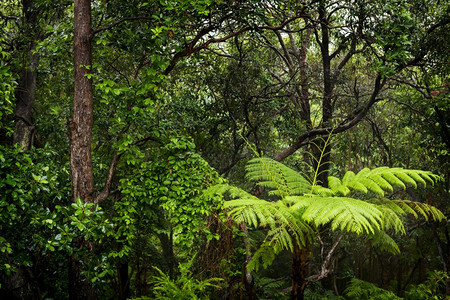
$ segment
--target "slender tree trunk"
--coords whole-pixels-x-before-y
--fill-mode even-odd
[[[119,289],[120,287],[119,298],[121,300],[125,300],[129,298],[130,296],[130,287],[129,280],[130,282],[129,269],[128,271],[129,266],[127,261],[124,261],[119,263],[119,282],[120,284]]]
[[[307,279],[307,268],[306,266],[308,258],[310,254],[310,250],[308,246],[300,247],[296,241],[294,241],[294,249],[292,261],[292,268],[293,272],[292,277],[292,287],[291,300],[304,300],[304,292],[306,287],[308,283]]]
[[[326,128],[332,126],[331,122],[333,115],[333,103],[332,103],[334,84],[334,80],[331,71],[331,57],[329,51],[329,43],[330,45],[328,26],[328,19],[325,5],[325,1],[321,1],[319,5],[319,16],[321,24],[322,37],[321,46],[322,63],[323,71],[323,87],[322,110],[322,127]],[[322,163],[319,167],[319,171],[318,178],[322,186],[327,187],[328,185],[328,172],[330,165],[330,161],[331,145],[329,144],[325,145],[323,142],[319,142],[320,152],[324,146],[325,147],[323,156],[321,161]]]
[[[22,150],[30,150],[33,142],[35,127],[33,124],[32,111],[36,89],[36,74],[35,70],[38,64],[38,58],[37,54],[32,54],[31,52],[34,48],[34,43],[32,44],[28,52],[29,56],[29,63],[23,70],[16,89],[16,100],[15,123],[13,138],[13,144],[18,144]]]
[[[16,98],[15,121],[15,127],[13,137],[13,143],[19,145],[22,150],[29,150],[32,146],[35,128],[33,124],[32,112],[36,91],[36,69],[39,63],[39,58],[37,53],[33,53],[38,37],[38,31],[36,27],[38,26],[38,12],[35,7],[33,0],[23,0],[23,7],[22,7],[24,18],[23,22],[25,46],[23,67],[19,81],[15,93]]]
[[[160,241],[164,259],[165,264],[167,269],[163,271],[168,272],[169,276],[169,277],[173,279],[175,275],[176,259],[173,249],[173,230],[170,230],[170,231],[169,235],[168,235],[164,233],[158,234],[158,237]]]
[[[74,84],[73,117],[68,122],[70,141],[70,161],[71,175],[72,197],[74,203],[78,198],[86,202],[93,202],[93,175],[91,153],[91,143],[93,120],[93,89],[92,82],[86,75],[90,73],[89,69],[92,65],[92,49],[91,42],[92,38],[91,15],[91,0],[74,0],[74,7]],[[69,259],[69,298],[74,300],[89,299],[97,299],[96,291],[94,290],[89,281],[81,275],[83,264],[79,260],[77,256],[73,254]],[[80,247],[87,243],[83,240],[77,241]]]

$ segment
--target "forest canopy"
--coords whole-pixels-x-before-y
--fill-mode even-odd
[[[202,1],[96,0],[0,0],[0,298],[9,299],[443,299],[450,296],[450,239],[448,222],[450,182],[450,77],[450,6],[448,1],[412,0]]]

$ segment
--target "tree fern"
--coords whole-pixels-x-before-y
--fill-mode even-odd
[[[232,199],[225,202],[224,206],[237,223],[245,223],[256,228],[268,228],[266,238],[259,250],[254,254],[254,258],[249,267],[257,269],[260,261],[266,266],[272,262],[276,254],[284,249],[293,251],[293,242],[303,246],[315,237],[315,229],[328,224],[331,229],[355,233],[359,235],[365,234],[372,239],[373,244],[393,253],[398,253],[399,249],[395,242],[386,232],[391,231],[405,234],[403,215],[410,214],[416,217],[422,216],[426,219],[430,218],[440,221],[445,216],[435,207],[422,203],[403,200],[390,200],[383,197],[388,193],[392,193],[397,188],[405,189],[407,185],[417,188],[418,184],[426,186],[427,182],[433,184],[440,178],[427,171],[382,167],[370,170],[366,168],[356,173],[349,171],[340,179],[333,176],[328,177],[328,188],[309,182],[301,174],[282,164],[269,158],[256,158],[249,162],[246,169],[248,179],[267,189],[269,194],[279,196],[283,201],[268,202],[235,187],[224,185],[214,187],[215,193],[226,194]],[[373,195],[377,197],[369,200],[362,200],[351,196],[355,192]]]

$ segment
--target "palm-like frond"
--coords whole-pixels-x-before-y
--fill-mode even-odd
[[[329,224],[332,230],[338,230],[368,235],[376,245],[393,253],[399,253],[398,244],[385,232],[390,230],[400,233],[405,233],[402,215],[409,214],[441,221],[446,217],[435,207],[422,203],[403,200],[390,200],[383,198],[386,192],[393,192],[396,187],[405,189],[407,184],[415,187],[419,184],[426,185],[427,182],[433,184],[441,178],[427,171],[382,167],[371,170],[366,168],[356,174],[350,171],[341,179],[332,176],[328,178],[329,188],[310,183],[297,172],[280,163],[268,158],[257,158],[250,161],[246,168],[248,179],[269,190],[269,194],[281,197],[283,201],[269,202],[258,198],[238,188],[223,184],[210,189],[210,193],[226,195],[233,200],[225,201],[224,206],[237,223],[245,223],[256,228],[263,227],[269,229],[262,247],[255,253],[249,268],[257,268],[261,260],[265,266],[270,265],[277,253],[284,249],[293,251],[295,242],[302,246],[315,236],[313,228]],[[358,191],[367,194],[371,192],[380,197],[366,201],[349,197],[351,191]]]
[[[381,230],[376,230],[374,234],[370,235],[369,237],[372,241],[372,246],[376,246],[377,247],[381,250],[389,252],[393,254],[400,254],[400,250],[397,244],[385,231]]]
[[[384,198],[385,192],[393,192],[395,186],[405,189],[407,184],[417,188],[418,182],[426,187],[426,182],[433,184],[441,179],[440,177],[431,173],[431,172],[419,170],[411,170],[400,168],[379,167],[371,170],[367,168],[363,169],[356,174],[351,171],[346,172],[342,180],[332,176],[329,177],[329,188],[337,195],[347,196],[352,190],[361,192],[366,194],[370,191]]]
[[[421,215],[427,220],[431,217],[435,221],[441,221],[445,219],[445,216],[440,210],[433,206],[425,203],[418,202],[406,200],[389,200],[402,209],[405,213],[409,213],[413,215],[417,218]]]
[[[372,199],[367,202],[369,202],[377,206],[377,207],[382,213],[382,223],[381,221],[382,226],[381,230],[385,231],[390,230],[400,233],[404,234],[406,233],[402,217],[406,212],[402,208],[392,201],[387,199]]]
[[[292,238],[293,236],[300,244],[304,245],[309,237],[312,233],[312,229],[305,221],[298,217],[297,212],[293,210],[282,201],[274,202],[269,202],[252,196],[247,198],[242,198],[225,202],[224,207],[230,209],[230,214],[237,223],[245,223],[256,228],[259,227],[268,227],[269,231],[267,235],[266,240],[275,245],[276,244],[280,248],[291,250],[293,249]]]
[[[311,191],[311,183],[297,172],[279,162],[273,160],[269,158],[262,157],[260,158],[256,158],[249,161],[246,167],[246,175],[248,179],[255,182],[259,185],[269,189],[269,195],[277,195],[283,198],[289,195],[302,195]]]
[[[361,200],[345,197],[293,196],[288,199],[297,203],[290,207],[294,210],[303,210],[301,217],[306,221],[318,226],[330,224],[333,231],[339,229],[343,231],[354,232],[358,234],[372,234],[382,226],[383,214],[375,205]]]

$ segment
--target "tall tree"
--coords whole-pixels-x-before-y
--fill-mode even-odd
[[[72,199],[74,203],[79,198],[86,202],[92,202],[94,190],[91,151],[91,147],[93,120],[93,87],[92,80],[88,75],[92,66],[92,40],[91,11],[91,1],[87,0],[74,0],[74,45],[73,49],[74,65],[74,86],[73,109],[73,115],[72,119],[68,121],[70,140],[70,156],[72,191]]]
[[[92,66],[92,51],[91,0],[74,0],[74,44],[73,48],[74,64],[74,82],[73,115],[72,119],[68,121],[70,141],[70,161],[72,196],[72,200],[75,204],[78,198],[85,202],[92,202],[94,189],[92,161],[91,154],[91,147],[93,120],[93,85],[91,80],[88,75]],[[88,280],[82,276],[81,272],[82,268],[82,264],[75,255],[71,254],[69,261],[69,293],[70,299],[97,299],[96,291],[93,288]],[[84,241],[79,241],[81,247]]]

